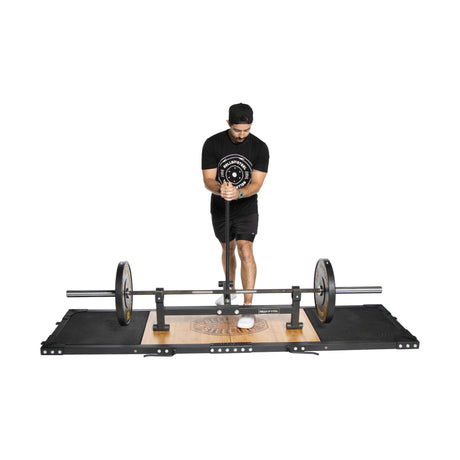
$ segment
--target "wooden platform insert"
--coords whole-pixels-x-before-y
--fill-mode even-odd
[[[255,343],[270,343],[277,342],[281,343],[298,342],[321,342],[304,311],[300,310],[300,320],[303,324],[303,330],[286,330],[286,324],[290,319],[290,315],[256,315],[255,326],[251,329],[243,330],[237,328],[238,316],[166,316],[166,323],[170,325],[170,332],[153,332],[153,326],[156,322],[156,311],[151,311],[143,334],[142,345],[163,344],[167,345],[174,344],[195,344],[248,342]]]

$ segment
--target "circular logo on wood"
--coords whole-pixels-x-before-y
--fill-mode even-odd
[[[228,155],[221,160],[218,165],[218,180],[220,183],[229,182],[233,184],[233,186],[239,189],[244,187],[250,183],[252,178],[252,163],[246,158],[237,154]]]
[[[254,326],[250,329],[239,329],[237,326],[238,318],[234,317],[227,318],[218,316],[214,317],[210,316],[205,318],[192,321],[191,326],[192,331],[204,334],[218,336],[234,336],[240,334],[256,334],[269,328],[265,320],[256,317]]]

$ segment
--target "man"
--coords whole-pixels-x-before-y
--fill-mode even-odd
[[[222,246],[222,262],[225,272],[225,256],[226,252],[225,235],[225,200],[230,201],[229,279],[235,286],[236,262],[235,250],[237,250],[241,263],[241,277],[243,289],[254,289],[257,270],[253,252],[253,244],[258,227],[258,208],[257,195],[263,184],[268,170],[269,152],[265,143],[250,133],[253,120],[253,111],[249,105],[241,103],[230,106],[229,110],[228,129],[209,138],[204,144],[202,154],[202,170],[205,187],[212,192],[211,201],[211,212],[214,231]],[[253,327],[255,319],[249,315],[243,315],[238,322],[238,327],[244,329]],[[252,305],[253,294],[244,294],[244,305]],[[222,306],[224,300],[222,295],[215,303]],[[237,296],[232,293],[232,300]]]

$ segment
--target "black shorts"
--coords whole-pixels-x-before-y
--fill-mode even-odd
[[[244,240],[253,242],[257,233],[258,227],[258,222],[259,218],[258,214],[249,214],[251,215],[239,216],[234,218],[230,217],[230,224],[229,241],[235,240]],[[225,242],[225,217],[212,215],[212,222],[215,234],[219,241],[223,243]]]

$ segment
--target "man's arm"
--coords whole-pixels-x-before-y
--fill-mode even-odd
[[[230,183],[224,183],[222,186],[216,179],[217,168],[202,170],[205,187],[214,194],[219,195],[228,201],[234,200],[239,198],[240,191],[243,191],[243,198],[249,197],[258,193],[263,185],[267,173],[256,170],[252,171],[251,183],[241,189],[237,189]]]
[[[204,183],[206,188],[214,194],[219,195],[221,195],[221,184],[216,180],[217,168],[213,168],[215,169],[208,169],[202,170]]]
[[[251,183],[246,186],[238,191],[238,196],[240,191],[243,191],[244,197],[249,197],[258,193],[263,185],[265,178],[268,173],[256,170],[252,170],[252,174]]]
[[[264,182],[267,173],[256,170],[253,170],[250,184],[241,189],[236,189],[231,183],[227,183],[222,186],[220,193],[222,197],[228,201],[238,199],[241,191],[243,192],[243,198],[246,198],[256,194],[259,192]]]

